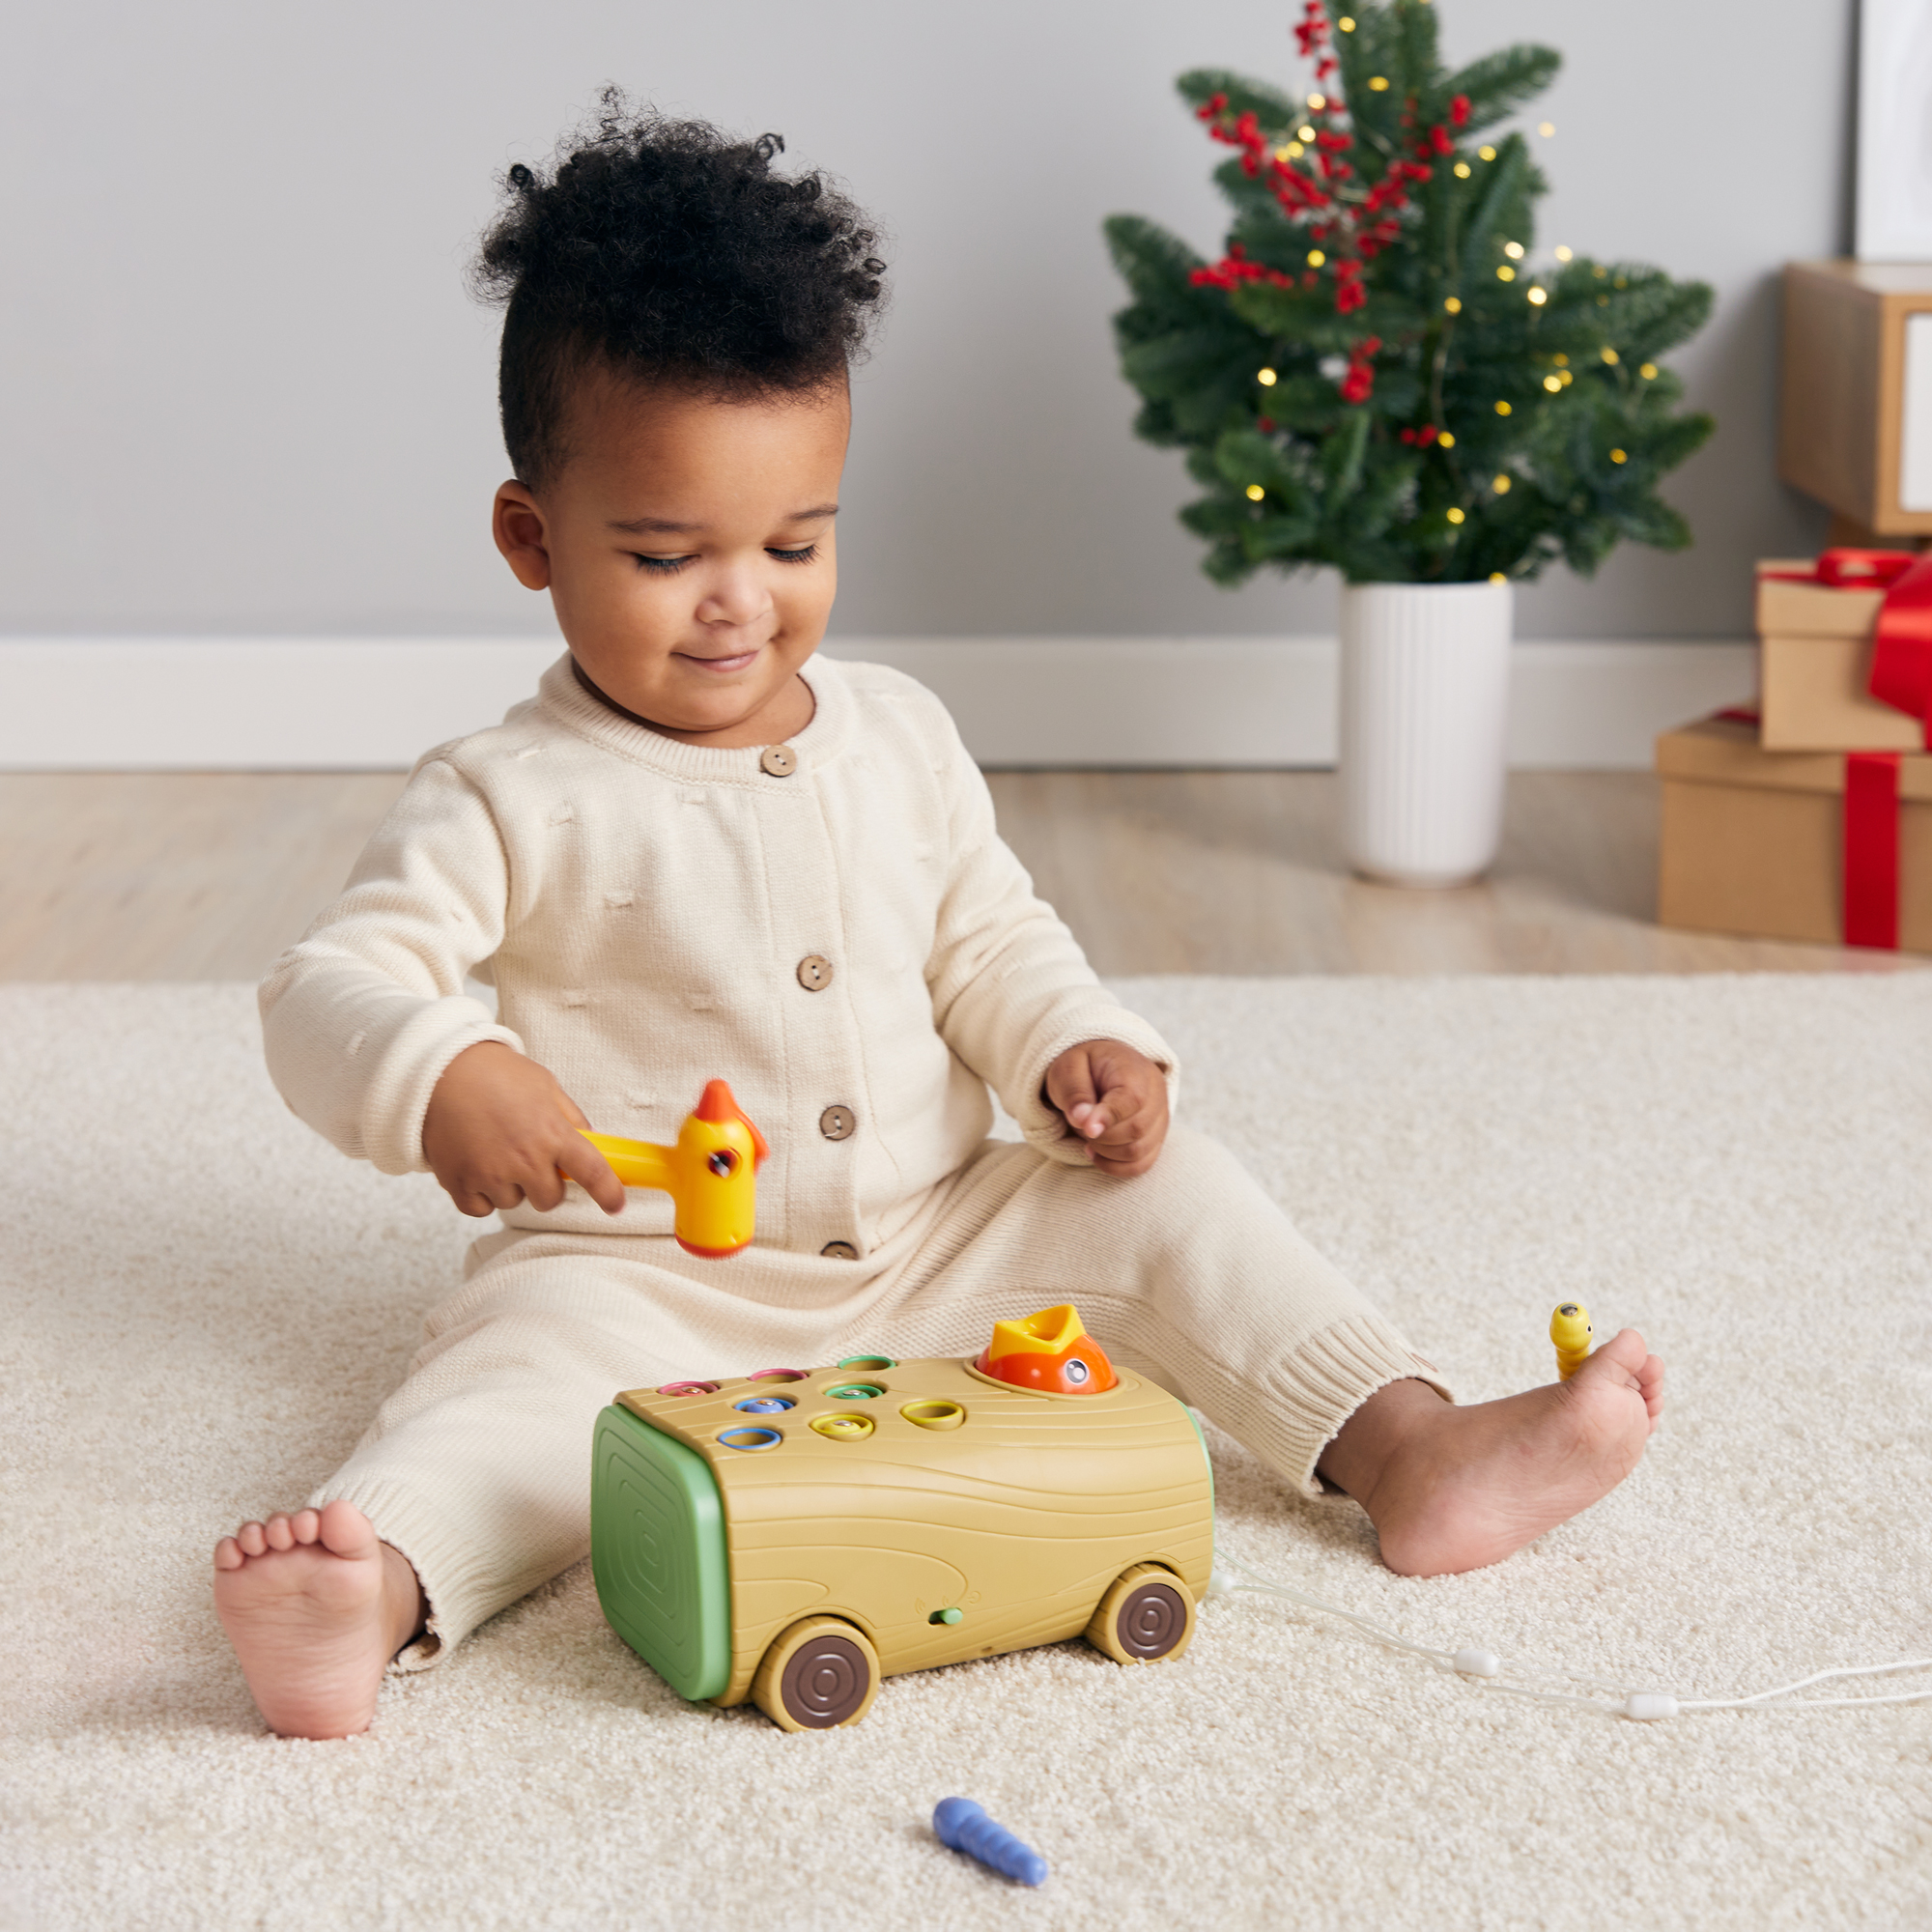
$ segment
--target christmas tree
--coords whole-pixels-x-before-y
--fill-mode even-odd
[[[1235,213],[1221,259],[1209,264],[1151,221],[1122,214],[1106,222],[1107,242],[1134,298],[1115,319],[1123,373],[1145,399],[1134,427],[1150,443],[1186,448],[1189,472],[1207,491],[1180,518],[1209,544],[1203,569],[1218,582],[1238,583],[1260,567],[1334,566],[1351,582],[1530,580],[1556,557],[1587,576],[1621,537],[1672,550],[1691,541],[1686,521],[1656,494],[1660,480],[1708,438],[1712,418],[1679,411],[1683,385],[1659,359],[1706,321],[1712,291],[1643,266],[1535,251],[1532,209],[1547,187],[1520,131],[1482,138],[1548,85],[1561,63],[1549,48],[1512,46],[1450,74],[1439,62],[1432,0],[1363,0],[1345,14],[1309,0],[1296,33],[1316,87],[1298,99],[1226,71],[1192,71],[1177,84],[1211,137],[1236,151],[1214,174]]]

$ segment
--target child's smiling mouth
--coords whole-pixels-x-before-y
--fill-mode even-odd
[[[753,646],[736,653],[720,656],[706,656],[685,651],[674,653],[680,658],[710,672],[727,673],[748,668],[758,656],[762,646]]]

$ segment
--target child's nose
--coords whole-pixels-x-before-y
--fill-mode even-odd
[[[731,626],[742,626],[753,623],[765,615],[771,607],[769,591],[751,574],[734,572],[716,582],[698,608],[697,614],[701,621]]]

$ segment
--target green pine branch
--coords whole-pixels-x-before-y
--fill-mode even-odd
[[[1106,242],[1132,298],[1114,320],[1123,376],[1142,397],[1135,432],[1153,444],[1181,448],[1201,493],[1180,518],[1206,544],[1202,568],[1217,582],[1239,582],[1261,568],[1334,567],[1352,582],[1529,579],[1555,561],[1588,575],[1621,540],[1681,549],[1690,532],[1657,486],[1712,434],[1710,417],[1682,411],[1682,383],[1658,361],[1709,319],[1711,290],[1640,264],[1544,259],[1535,253],[1534,212],[1548,185],[1519,132],[1479,139],[1548,85],[1560,59],[1546,47],[1510,47],[1449,73],[1440,65],[1431,0],[1364,0],[1329,37],[1337,73],[1321,88],[1295,94],[1218,69],[1183,74],[1178,91],[1229,143],[1214,175],[1231,211],[1222,261],[1212,264],[1149,220],[1119,214],[1105,224]],[[1277,169],[1289,166],[1333,197],[1323,208],[1277,197]],[[1346,171],[1322,181],[1317,133],[1343,137],[1330,153]],[[1362,298],[1341,299],[1344,262]]]

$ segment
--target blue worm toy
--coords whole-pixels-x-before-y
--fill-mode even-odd
[[[944,1800],[934,1808],[933,1828],[940,1840],[949,1847],[963,1852],[1004,1875],[1030,1886],[1037,1886],[1047,1879],[1049,1868],[1045,1860],[986,1815],[981,1806],[968,1799],[955,1797]]]

